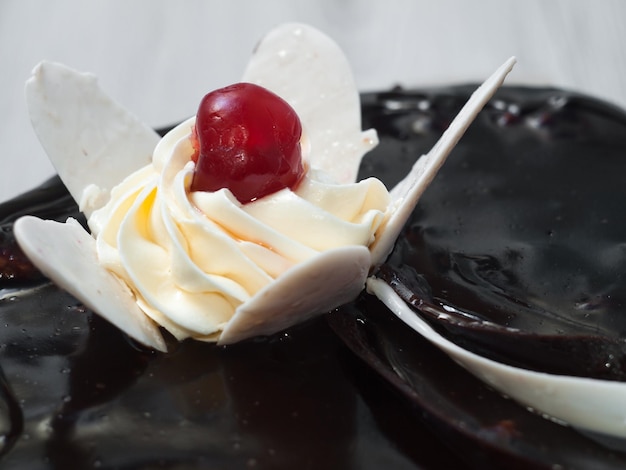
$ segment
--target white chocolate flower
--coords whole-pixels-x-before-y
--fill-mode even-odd
[[[441,337],[404,304],[386,283],[368,276],[371,267],[384,261],[415,204],[469,124],[511,70],[515,59],[510,59],[479,88],[435,146],[390,193],[390,200],[377,181],[354,183],[362,155],[376,143],[375,131],[361,132],[359,100],[345,59],[333,41],[304,25],[285,25],[270,33],[257,50],[243,78],[262,85],[282,96],[297,110],[307,130],[311,148],[311,166],[331,176],[335,183],[329,185],[311,176],[295,194],[285,191],[243,209],[224,192],[191,196],[185,191],[189,123],[181,126],[159,143],[158,136],[99,90],[94,77],[78,73],[57,64],[39,64],[26,90],[34,128],[68,189],[87,216],[98,242],[72,218],[64,224],[25,216],[15,224],[15,233],[23,249],[46,275],[138,341],[161,351],[166,347],[157,325],[162,323],[181,338],[189,335],[227,343],[262,334],[273,333],[354,299],[365,285],[405,322],[485,382],[525,404],[579,428],[621,438],[626,437],[626,384],[622,383],[540,373],[507,366],[466,351]],[[139,274],[158,270],[153,280],[139,282],[156,283],[149,293],[171,284],[170,272],[182,277],[186,292],[199,292],[207,282],[228,284],[220,302],[229,304],[226,313],[200,296],[193,315],[176,303],[176,293],[164,302],[174,303],[173,314],[166,315],[157,308],[164,300],[153,301],[134,285]],[[273,249],[247,242],[210,245],[224,234],[220,229],[201,241],[210,260],[180,254],[188,239],[196,239],[203,224],[194,225],[197,217],[206,217],[210,225],[227,226],[226,232],[234,233],[244,219],[244,233],[265,230]],[[325,219],[321,235],[303,233],[315,246],[300,241],[285,218],[290,214],[316,218],[318,209]],[[144,220],[171,251],[152,257],[155,247],[136,235],[123,239],[125,230],[137,232],[137,218],[127,217],[129,212]],[[186,277],[190,272],[222,255],[221,268],[239,272],[232,278],[216,279],[214,274]],[[139,267],[132,276],[121,261],[120,240],[129,244],[130,265]],[[345,196],[351,202],[346,206],[327,204]],[[162,202],[144,205],[158,194]],[[172,204],[174,217],[162,216]],[[340,241],[338,231],[351,234]],[[235,258],[245,261],[237,268]]]
[[[320,32],[305,25],[287,24],[269,33],[256,49],[243,79],[266,87],[286,100],[298,113],[307,137],[309,175],[296,191],[283,190],[242,206],[225,189],[212,193],[189,193],[187,184],[193,167],[189,137],[192,121],[180,125],[162,139],[98,89],[95,78],[53,63],[41,63],[25,87],[33,126],[59,174],[85,215],[97,241],[72,220],[64,224],[27,217],[16,222],[15,233],[23,249],[45,274],[97,312],[141,342],[160,350],[166,349],[157,326],[164,326],[178,338],[192,337],[229,343],[258,335],[274,333],[354,299],[362,291],[371,267],[385,260],[401,228],[422,193],[462,133],[512,68],[515,59],[508,60],[476,93],[430,155],[420,158],[409,175],[389,194],[377,179],[355,182],[362,156],[377,143],[376,131],[361,131],[359,96],[346,59],[336,44]]]

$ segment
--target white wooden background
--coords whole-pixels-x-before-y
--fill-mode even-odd
[[[547,84],[583,91],[626,107],[626,0],[314,0],[218,1],[203,0],[0,0],[0,202],[52,176],[53,170],[30,127],[23,98],[23,84],[35,64],[44,58],[61,62],[80,70],[96,73],[104,89],[152,126],[178,121],[194,113],[199,98],[212,89],[237,81],[256,41],[274,25],[288,21],[307,22],[329,33],[344,49],[352,63],[360,90],[382,89],[397,84],[412,86],[480,81],[508,57],[515,54],[520,60],[508,83]]]

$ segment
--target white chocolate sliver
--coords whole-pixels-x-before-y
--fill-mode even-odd
[[[510,366],[486,358],[465,350],[438,334],[394,292],[388,284],[371,276],[367,283],[368,292],[375,295],[402,321],[447,354],[473,374],[502,393],[535,410],[577,428],[615,437],[626,438],[626,383],[620,382],[550,374]]]
[[[166,351],[166,346],[158,327],[139,309],[131,292],[112,274],[98,263],[96,251],[95,241],[76,220],[70,219],[65,223],[41,219],[31,216],[26,216],[17,220],[14,226],[14,232],[19,245],[33,263],[47,276],[62,288],[80,300],[89,308],[93,310],[127,334],[141,343],[160,351]]]
[[[95,75],[80,73],[60,64],[49,62],[42,62],[34,69],[32,77],[27,81],[25,91],[30,118],[36,134],[63,182],[76,202],[87,216],[108,201],[110,190],[127,176],[150,162],[154,148],[160,136],[100,90]]]
[[[517,60],[512,56],[492,74],[473,94],[438,141],[428,153],[417,160],[409,174],[390,191],[392,202],[388,211],[388,216],[379,230],[379,235],[371,248],[373,266],[382,263],[390,253],[403,227],[413,211],[419,199],[431,182],[459,140],[480,111],[501,85]]]

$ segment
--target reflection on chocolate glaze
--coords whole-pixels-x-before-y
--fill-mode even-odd
[[[87,327],[89,331],[96,330],[95,334],[87,334],[80,347],[67,357],[66,373],[67,377],[66,392],[60,405],[54,411],[48,424],[51,432],[45,444],[47,458],[55,468],[87,468],[93,465],[95,459],[91,448],[94,444],[82,437],[80,430],[83,424],[79,422],[103,405],[105,405],[124,393],[145,370],[153,353],[133,345],[130,340],[105,321],[96,315],[91,315]],[[73,313],[87,315],[83,308]],[[98,426],[95,420],[92,425]]]
[[[626,192],[623,177],[626,172],[626,113],[607,104],[564,91],[504,88],[470,127],[422,198],[381,275],[446,337],[476,352],[514,365],[552,372],[617,380],[626,380],[626,219],[622,216]],[[385,153],[415,155],[428,150],[430,138],[423,137],[440,131],[463,103],[469,90],[458,88],[445,93],[415,95],[410,102],[393,93],[375,95],[375,102],[365,106],[380,109],[365,125],[379,126],[382,144],[370,158]]]
[[[396,426],[395,445],[406,447],[409,454],[419,454],[432,445],[432,435],[437,436],[448,446],[449,450],[461,456],[463,464],[475,469],[485,470],[514,469],[518,470],[566,468],[585,470],[617,470],[626,468],[626,453],[609,448],[572,429],[562,426],[528,410],[485,385],[393,315],[374,297],[364,294],[354,303],[344,307],[329,317],[331,325],[353,351],[405,396],[405,412],[410,411],[412,405],[420,411],[420,417],[426,424],[431,439],[406,435],[405,429],[398,425],[402,420],[394,420],[392,426]],[[445,461],[451,452],[435,454],[428,452],[420,457],[426,468],[440,469],[457,468],[458,463]],[[376,417],[384,427],[390,415],[377,413]]]
[[[261,348],[254,342],[226,348],[220,356],[229,396],[241,433],[258,445],[256,463],[269,468],[278,462],[287,467],[292,453],[300,456],[299,467],[324,468],[330,461],[338,468],[352,468],[352,450],[356,444],[355,414],[356,398],[354,392],[348,388],[335,386],[345,380],[335,357],[336,340],[320,322],[313,322],[304,330],[300,328],[293,332],[279,336]],[[332,349],[320,348],[319,344],[333,345]]]

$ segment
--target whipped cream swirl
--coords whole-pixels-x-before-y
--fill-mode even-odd
[[[189,188],[195,165],[190,159],[193,151],[189,137],[196,118],[191,118],[170,131],[160,142],[154,151],[152,163],[130,175],[112,190],[109,202],[90,216],[89,225],[97,241],[98,256],[101,263],[125,282],[133,292],[143,311],[179,339],[190,337],[203,340],[217,340],[220,332],[240,305],[293,266],[332,248],[353,245],[370,246],[391,200],[386,188],[378,179],[370,178],[351,184],[333,184],[327,175],[311,167],[296,190],[284,189],[242,206],[227,188],[212,192],[190,192]]]

